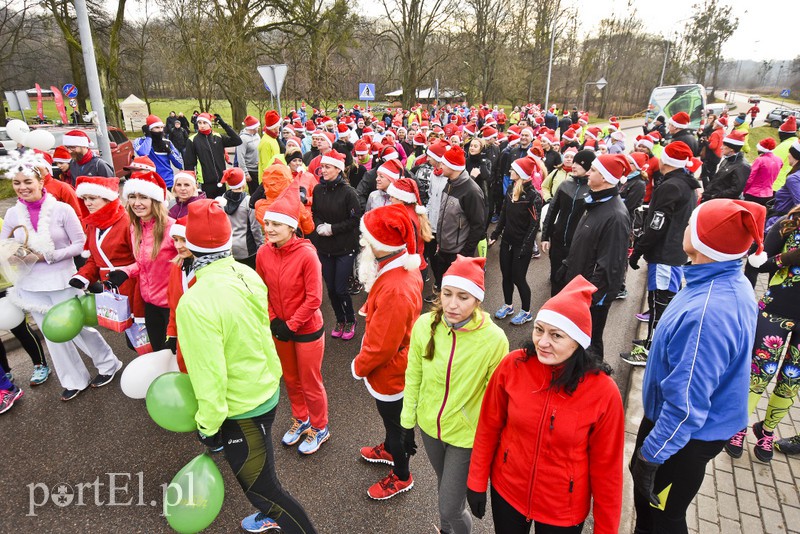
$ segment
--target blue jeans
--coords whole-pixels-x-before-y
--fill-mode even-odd
[[[329,297],[338,323],[355,323],[355,314],[348,286],[349,279],[353,274],[355,259],[355,253],[340,255],[330,255],[318,253],[321,264],[323,277],[325,281]]]

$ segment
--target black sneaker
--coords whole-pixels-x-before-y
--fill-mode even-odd
[[[356,295],[360,293],[363,289],[363,285],[357,282],[354,283],[349,286],[349,293],[352,295]]]
[[[106,385],[112,381],[117,373],[122,367],[121,361],[118,367],[112,374],[105,375],[99,374],[91,381],[90,386],[93,388],[97,388],[102,387]]]
[[[69,401],[73,399],[80,394],[84,390],[78,389],[66,389],[62,391],[61,400],[65,402]]]
[[[746,428],[736,433],[725,445],[724,449],[728,455],[735,459],[740,458],[743,454],[745,437],[746,439],[747,428]]]
[[[800,454],[800,433],[790,438],[783,438],[775,441],[774,446],[775,449],[785,454],[793,455]]]
[[[766,433],[763,428],[763,422],[759,421],[752,426],[753,433],[757,439],[757,443],[754,448],[754,454],[758,460],[765,463],[769,463],[773,457],[773,447],[774,433]]]
[[[634,344],[630,353],[620,353],[620,359],[629,364],[635,366],[647,366],[648,350],[640,345]]]

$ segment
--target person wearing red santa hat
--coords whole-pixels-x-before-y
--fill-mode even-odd
[[[314,134],[317,140],[316,147],[318,151],[318,154],[307,162],[308,171],[319,179],[321,180],[322,176],[321,167],[323,157],[333,151],[338,152],[334,150],[333,145],[335,141],[335,136],[332,132],[319,131]],[[310,153],[307,153],[304,157],[304,162],[305,162]]]
[[[82,130],[72,130],[65,133],[62,138],[63,145],[71,155],[72,159],[70,166],[70,175],[75,178],[79,176],[100,176],[111,177],[115,176],[114,170],[112,166],[101,158],[97,156],[92,152],[91,148],[93,144],[86,132]]]
[[[703,192],[702,201],[706,201],[715,198],[724,198],[737,199],[742,198],[743,191],[751,171],[751,167],[742,151],[746,141],[747,131],[734,130],[723,139],[722,160],[708,186]]]
[[[82,213],[78,198],[72,185],[55,179],[51,174],[53,167],[53,159],[49,153],[36,149],[32,151],[37,155],[40,162],[37,168],[39,172],[43,177],[44,189],[58,201],[68,204],[75,212],[78,217],[82,218]]]
[[[172,259],[172,265],[170,269],[167,292],[169,311],[169,319],[167,329],[167,338],[165,344],[165,348],[170,350],[175,354],[180,372],[187,373],[184,360],[178,342],[176,313],[177,307],[182,296],[196,281],[195,272],[193,266],[194,255],[186,246],[186,217],[182,217],[171,226],[169,232],[177,251],[177,256]]]
[[[433,239],[433,235],[425,206],[422,203],[416,182],[410,178],[403,177],[390,184],[387,189],[387,193],[390,198],[390,203],[404,205],[413,224],[417,238],[417,247],[413,252],[419,255],[421,260],[420,270],[425,271],[427,264],[424,254],[425,244]]]
[[[232,227],[232,256],[238,261],[255,269],[255,256],[258,250],[264,243],[264,237],[260,223],[256,220],[255,209],[250,208],[250,197],[247,191],[246,173],[239,167],[227,168],[223,174],[222,181],[228,189],[223,196],[223,209],[228,216]]]
[[[297,186],[292,185],[270,205],[264,216],[267,244],[259,249],[255,268],[269,289],[270,328],[283,371],[284,380],[291,405],[292,425],[282,438],[283,445],[291,446],[301,442],[297,452],[307,455],[315,453],[330,437],[328,426],[328,400],[321,373],[325,342],[321,306],[323,282],[319,258],[311,242],[296,236],[295,231],[299,224],[301,208]]]
[[[432,311],[421,316],[415,323],[411,333],[401,424],[409,432],[419,425],[427,455],[437,476],[438,500],[441,531],[453,534],[469,534],[473,522],[466,507],[466,482],[481,402],[489,379],[508,349],[508,341],[504,333],[481,308],[485,290],[484,278],[485,258],[467,258],[460,255],[444,275],[441,301],[435,304]]]
[[[535,251],[535,239],[539,230],[543,200],[532,184],[533,175],[542,171],[538,163],[533,157],[520,158],[512,163],[510,174],[513,184],[506,196],[497,225],[491,235],[488,244],[493,245],[499,237],[503,236],[500,246],[500,266],[504,299],[504,303],[495,314],[496,319],[504,319],[514,313],[513,300],[514,287],[516,287],[521,299],[521,310],[511,320],[511,325],[521,325],[533,320],[531,305],[531,290],[526,278],[529,265]]]
[[[55,148],[52,155],[53,163],[53,177],[58,180],[74,186],[75,181],[70,172],[70,164],[72,160],[70,153],[63,145]]]
[[[674,142],[679,141],[683,142],[689,146],[694,156],[699,156],[699,145],[697,137],[691,129],[691,119],[688,113],[681,111],[673,115],[667,122],[667,130],[670,136],[670,142]]]
[[[218,202],[202,200],[190,205],[185,232],[186,246],[194,255],[195,283],[182,295],[176,311],[177,330],[184,361],[198,401],[196,419],[198,440],[212,450],[224,446],[225,457],[247,498],[258,511],[242,520],[242,529],[260,533],[276,523],[285,533],[302,534],[317,532],[302,505],[287,492],[278,479],[275,467],[271,434],[280,394],[280,362],[272,339],[259,335],[270,330],[267,288],[255,271],[235,261],[231,254],[232,237],[229,219]],[[276,510],[280,512],[271,520],[267,514]]]
[[[703,160],[703,170],[702,174],[703,186],[707,187],[711,179],[714,175],[722,157],[723,140],[726,135],[726,129],[728,125],[727,117],[723,116],[715,119],[711,126],[712,132],[708,137],[706,143]]]
[[[123,196],[127,201],[126,210],[131,223],[130,230],[134,256],[136,260],[134,264],[115,269],[108,274],[107,281],[120,288],[128,278],[137,278],[140,296],[144,302],[144,321],[153,351],[161,350],[166,342],[169,313],[167,291],[171,261],[178,253],[169,234],[169,229],[175,221],[169,217],[166,208],[166,186],[158,174],[152,172],[140,173],[126,181],[123,191]]]
[[[686,284],[668,306],[654,334],[643,382],[644,417],[638,431],[635,451],[629,467],[632,473],[636,514],[636,532],[649,533],[687,532],[686,512],[703,482],[707,464],[720,453],[729,438],[747,426],[748,387],[758,311],[752,288],[742,272],[742,261],[755,242],[756,252],[748,261],[761,266],[768,257],[763,251],[766,208],[755,203],[728,199],[713,199],[696,207],[683,236],[683,247],[691,262],[683,270]]]
[[[401,178],[404,174],[402,166],[398,160],[389,160],[384,163],[377,169],[376,178],[376,189],[369,194],[364,211],[367,212],[375,208],[387,205],[391,203],[391,199],[387,191],[389,186]]]
[[[222,174],[227,167],[225,148],[238,146],[243,142],[233,128],[225,122],[218,113],[213,116],[208,113],[202,113],[197,116],[196,121],[198,132],[190,137],[184,152],[184,170],[194,171],[202,185],[202,189],[208,198],[217,198],[225,192],[224,186],[221,182]],[[225,130],[225,135],[216,134],[212,128],[214,122]]]
[[[175,174],[172,192],[174,196],[174,204],[168,209],[168,215],[175,220],[184,217],[188,214],[188,206],[193,202],[197,200],[206,198],[205,193],[199,189],[195,173],[191,171],[180,171]]]
[[[625,423],[621,395],[610,375],[611,367],[588,354],[593,328],[592,301],[596,288],[580,275],[542,306],[535,319],[531,342],[521,349],[511,352],[502,360],[489,381],[481,408],[467,480],[467,500],[473,514],[480,519],[485,515],[488,483],[491,479],[491,505],[495,531],[499,533],[528,533],[533,525],[537,533],[580,533],[591,507],[595,533],[616,534],[619,530],[622,506],[624,434]]]
[[[363,245],[358,262],[358,277],[369,293],[366,305],[366,325],[360,351],[351,364],[352,375],[358,380],[363,379],[369,393],[375,398],[377,409],[383,421],[386,433],[384,442],[374,447],[363,447],[360,454],[367,462],[386,463],[393,466],[390,474],[368,489],[368,497],[378,500],[385,500],[414,487],[409,467],[409,457],[415,453],[414,433],[406,431],[401,425],[400,417],[403,406],[404,381],[411,330],[421,311],[422,305],[421,293],[423,284],[419,269],[421,256],[413,252],[416,247],[416,234],[404,206],[396,204],[378,208],[366,213],[360,223]]]
[[[797,139],[797,135],[798,129],[796,119],[794,115],[789,115],[785,121],[781,125],[778,130],[778,137],[779,141],[778,145],[772,152],[783,161],[783,165],[773,185],[773,190],[776,191],[782,187],[791,167],[788,163],[788,159],[789,149]]]
[[[140,156],[147,156],[155,163],[156,171],[163,178],[169,190],[173,185],[173,166],[178,169],[183,169],[183,159],[179,150],[167,139],[164,131],[165,127],[163,122],[158,116],[151,114],[146,119],[146,123],[142,126],[143,136],[134,140],[133,144],[134,152]]]
[[[593,160],[588,176],[588,185],[590,192],[585,201],[585,212],[575,231],[565,264],[563,280],[568,281],[579,275],[586,277],[598,290],[592,295],[592,341],[588,351],[597,358],[603,360],[603,333],[610,306],[619,293],[624,279],[631,224],[627,210],[619,195],[618,183],[632,171],[625,155],[602,155]]]
[[[771,215],[767,223],[768,228],[772,226],[777,220],[781,216],[790,212],[796,205],[800,204],[800,140],[796,139],[789,148],[785,163],[783,169],[789,166],[789,171],[784,180],[783,186],[776,191],[774,204],[771,210]]]
[[[260,123],[258,119],[248,114],[242,123],[243,127],[239,135],[243,143],[236,148],[236,158],[237,166],[243,169],[247,175],[248,192],[252,195],[258,186],[260,180],[259,165],[259,151],[260,137],[258,132],[260,127]]]
[[[316,248],[322,265],[322,273],[326,283],[329,298],[336,316],[336,324],[331,332],[332,337],[350,340],[355,337],[356,319],[349,286],[353,270],[358,243],[358,226],[361,215],[361,208],[356,191],[346,183],[344,176],[345,162],[344,156],[335,151],[330,151],[321,157],[322,180],[314,189],[312,210],[313,220],[317,230],[310,236]]]
[[[279,141],[279,136],[281,125],[281,118],[277,111],[270,110],[265,114],[263,126],[263,135],[260,140],[258,146],[258,179],[260,180],[266,168],[273,164],[276,157],[281,156],[281,145]]]
[[[773,185],[781,169],[782,163],[781,159],[773,154],[773,150],[778,146],[773,138],[768,137],[761,140],[757,145],[758,155],[752,163],[751,167],[751,171],[744,188],[743,195],[743,199],[765,205],[773,198]]]

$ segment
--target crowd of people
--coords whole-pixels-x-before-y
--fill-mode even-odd
[[[629,140],[616,118],[592,124],[587,113],[528,105],[506,113],[497,106],[389,109],[380,117],[357,106],[330,114],[304,109],[247,117],[238,133],[218,115],[193,114],[196,132],[179,143],[172,133],[189,127],[185,117],[148,117],[123,184],[94,152],[87,134],[71,130],[51,153],[25,147],[0,160],[19,200],[6,214],[0,239],[16,241],[33,266],[3,284],[7,299],[41,326],[49,308],[84,292],[113,292],[127,299],[132,319],[145,325],[153,351],[170,349],[191,380],[198,402],[197,437],[212,450],[221,449],[256,512],[241,522],[247,532],[316,533],[308,511],[278,482],[270,438],[283,375],[292,417],[280,442],[304,455],[316,454],[332,436],[322,366],[327,336],[345,342],[361,338],[350,370],[372,396],[386,432],[382,442],[359,450],[364,461],[390,466],[389,474],[366,489],[370,498],[383,501],[413,488],[411,461],[417,450],[416,427],[436,476],[440,533],[467,534],[485,513],[489,495],[496,533],[580,533],[591,508],[596,533],[617,533],[621,520],[624,440],[623,404],[605,357],[603,335],[612,302],[626,297],[626,272],[647,265],[647,335],[619,358],[644,367],[644,416],[629,466],[635,490],[636,533],[687,533],[686,510],[703,482],[706,464],[724,449],[733,457],[742,456],[748,416],[774,376],[778,375],[765,420],[754,424],[756,458],[767,463],[772,457],[775,428],[794,402],[800,383],[800,351],[793,299],[800,259],[800,148],[794,116],[780,126],[779,141],[762,139],[753,165],[745,160],[746,130],[727,128],[727,117],[711,117],[704,131],[692,132],[686,112],[646,123],[641,134]],[[84,328],[71,342],[44,341],[65,401],[111,382],[124,365],[95,328]],[[39,338],[24,319],[11,330],[34,361],[31,387],[44,383],[52,372]],[[532,308],[528,269],[543,252],[550,258],[550,299],[537,311]],[[0,358],[0,414],[24,396],[5,357]],[[502,320],[518,328],[532,322],[531,341],[510,353]],[[503,305],[493,313],[481,308],[489,284],[502,287]],[[753,289],[758,273],[769,273],[769,288],[757,304]],[[775,446],[788,454],[800,453],[800,436],[780,439]],[[498,246],[499,272],[486,268],[487,248]],[[323,286],[336,322],[323,324]],[[93,378],[77,351],[87,353],[97,371]],[[367,291],[365,306],[355,309],[352,295]]]

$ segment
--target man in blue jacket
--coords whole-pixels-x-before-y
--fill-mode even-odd
[[[638,432],[636,450],[630,464],[634,485],[634,497],[637,516],[635,534],[666,533],[687,533],[686,510],[702,484],[707,463],[719,453],[728,439],[747,425],[747,405],[751,354],[758,310],[752,289],[743,273],[741,261],[755,240],[760,258],[763,254],[763,232],[766,210],[758,204],[730,199],[715,199],[702,204],[694,210],[684,235],[683,246],[691,262],[684,270],[686,284],[666,309],[655,331],[644,376],[643,391],[644,417]]]
[[[173,166],[179,170],[183,169],[183,159],[181,154],[164,133],[165,125],[158,116],[150,114],[146,119],[146,123],[142,128],[144,136],[134,140],[133,145],[135,153],[139,156],[147,156],[155,163],[156,171],[164,180],[167,188],[171,190],[174,182]]]

